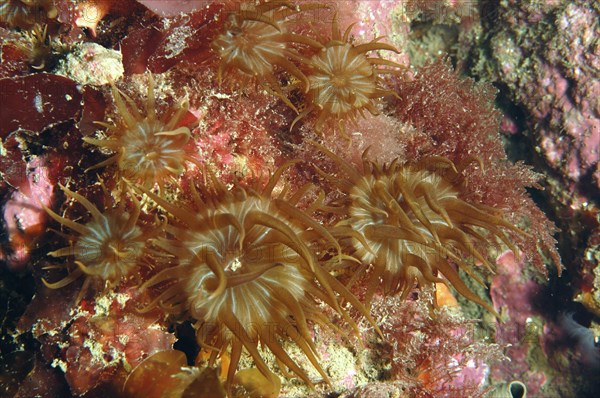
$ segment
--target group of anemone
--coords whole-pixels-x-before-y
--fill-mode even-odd
[[[348,121],[353,122],[367,111],[374,115],[380,114],[374,100],[394,93],[383,88],[381,76],[387,74],[399,74],[403,66],[383,58],[366,56],[370,52],[383,50],[397,52],[395,47],[382,42],[377,38],[368,43],[354,44],[350,36],[353,25],[348,26],[342,35],[335,12],[324,12],[332,19],[331,36],[324,44],[305,35],[293,33],[291,27],[303,24],[303,18],[298,15],[304,11],[324,11],[328,7],[320,4],[305,4],[296,6],[284,1],[272,1],[255,6],[242,4],[239,12],[230,13],[225,25],[225,31],[213,40],[212,47],[221,59],[218,69],[219,82],[224,73],[244,73],[278,96],[298,114],[291,124],[290,129],[300,120],[312,113],[317,114],[314,126],[315,131],[321,131],[325,124],[332,125],[346,135],[345,126]],[[291,96],[300,96],[300,106],[296,105],[290,100]],[[282,80],[288,84],[281,85]]]
[[[151,299],[139,305],[139,312],[160,310],[194,322],[198,345],[209,353],[209,365],[214,365],[225,352],[230,358],[226,384],[231,385],[244,350],[252,357],[255,366],[265,378],[277,384],[276,376],[264,360],[261,348],[271,351],[282,369],[287,368],[311,387],[314,382],[284,349],[286,340],[294,343],[327,383],[329,377],[322,367],[310,327],[315,324],[338,330],[329,316],[338,317],[358,335],[359,327],[347,308],[354,308],[381,335],[369,309],[374,293],[408,296],[417,287],[434,287],[437,282],[452,285],[461,295],[493,312],[491,306],[468,287],[459,275],[458,268],[481,282],[473,263],[478,262],[491,269],[485,248],[501,241],[516,253],[509,236],[525,233],[504,219],[500,210],[462,199],[465,163],[456,165],[446,158],[430,157],[413,164],[397,161],[385,165],[369,159],[366,152],[361,165],[355,165],[316,142],[307,143],[339,170],[334,178],[313,165],[314,173],[339,192],[332,201],[312,183],[293,188],[283,177],[296,162],[286,162],[266,178],[226,186],[215,173],[190,156],[185,148],[193,136],[191,128],[180,125],[188,104],[182,101],[175,111],[159,115],[151,76],[146,101],[141,110],[133,99],[112,86],[112,97],[118,113],[114,123],[101,123],[106,129],[105,138],[84,138],[87,143],[110,151],[113,155],[91,168],[114,167],[122,199],[104,211],[80,194],[62,186],[65,195],[85,208],[91,217],[79,223],[46,208],[48,214],[68,231],[69,246],[50,252],[52,257],[69,257],[66,276],[43,279],[48,288],[60,288],[85,275],[81,297],[90,286],[115,285],[133,280]],[[217,74],[238,73],[261,82],[298,113],[292,124],[315,111],[314,129],[319,132],[326,122],[342,128],[345,120],[354,120],[365,111],[377,114],[376,99],[391,93],[383,87],[379,74],[399,66],[390,61],[365,55],[374,50],[396,50],[377,40],[355,45],[350,38],[351,26],[342,35],[334,17],[331,39],[325,43],[291,32],[285,22],[321,5],[294,6],[277,0],[230,13],[223,30],[211,44],[220,61]],[[174,203],[163,195],[165,185],[175,185],[189,162],[203,169],[204,182],[188,182],[184,194]],[[301,92],[305,105],[299,111],[288,95],[295,89]],[[360,301],[355,294],[359,280],[366,288]],[[142,208],[157,217],[141,220]],[[138,271],[150,263],[149,271]],[[301,54],[296,47],[307,47]]]

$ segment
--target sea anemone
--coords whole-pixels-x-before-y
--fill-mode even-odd
[[[50,252],[49,256],[56,257],[74,256],[74,270],[70,263],[66,266],[70,271],[68,275],[59,281],[50,283],[43,279],[44,284],[48,287],[54,289],[63,287],[71,283],[83,275],[87,276],[81,291],[83,294],[93,277],[104,281],[110,286],[115,286],[124,278],[130,275],[138,264],[138,260],[143,256],[146,242],[151,235],[137,225],[141,206],[135,198],[131,200],[133,207],[132,211],[126,211],[126,200],[121,200],[118,207],[102,212],[96,206],[83,196],[60,185],[66,196],[80,203],[90,214],[92,218],[84,225],[59,215],[47,207],[45,209],[49,216],[78,235],[65,234],[70,243],[67,247]]]
[[[16,47],[26,55],[32,69],[39,70],[49,69],[52,56],[52,48],[49,37],[47,33],[48,25],[42,25],[36,24],[31,29],[24,32],[23,35],[24,36],[23,41],[15,42]]]
[[[327,210],[348,216],[330,229],[333,235],[347,241],[346,246],[363,264],[354,276],[355,279],[372,264],[372,270],[367,287],[367,302],[380,285],[384,294],[400,294],[404,297],[411,292],[416,282],[421,286],[438,282],[450,283],[461,295],[495,313],[492,307],[468,288],[451,264],[455,264],[478,282],[483,283],[474,271],[471,262],[478,261],[491,271],[493,267],[481,250],[498,238],[515,253],[519,252],[504,231],[521,234],[525,233],[505,220],[499,210],[477,203],[469,203],[461,198],[464,182],[463,170],[474,158],[456,165],[446,158],[438,157],[425,158],[415,164],[401,165],[396,159],[388,165],[380,165],[367,159],[367,151],[363,155],[362,170],[358,170],[346,161],[320,145],[315,144],[344,171],[348,178],[338,179],[322,174],[336,185],[346,196],[338,206],[326,206]],[[442,274],[446,279],[440,278],[437,274]]]
[[[319,132],[326,121],[333,121],[345,136],[345,121],[356,123],[357,115],[364,116],[365,110],[374,115],[379,115],[374,99],[397,94],[382,87],[381,74],[388,73],[398,74],[402,66],[392,61],[377,57],[368,57],[365,53],[378,50],[384,50],[398,52],[396,48],[388,44],[382,43],[377,38],[368,43],[355,45],[350,42],[349,38],[353,25],[350,25],[341,36],[336,17],[332,25],[332,39],[316,54],[309,61],[307,74],[309,82],[309,88],[304,101],[305,107],[292,123],[291,128],[301,119],[313,111],[317,112],[318,116],[315,124],[315,130]],[[383,66],[389,68],[379,68]]]
[[[112,95],[119,114],[120,121],[116,124],[97,122],[108,129],[108,139],[97,139],[89,137],[84,137],[84,142],[115,152],[114,155],[90,168],[92,169],[116,163],[121,177],[133,182],[151,187],[157,184],[161,187],[168,181],[174,179],[183,173],[186,161],[191,160],[187,155],[185,147],[190,137],[190,128],[179,125],[188,109],[188,102],[184,101],[178,105],[174,113],[158,116],[156,110],[154,87],[154,81],[151,75],[148,84],[147,97],[143,111],[139,110],[132,99],[118,90],[113,84],[112,89]]]
[[[56,17],[58,13],[57,9],[55,8],[52,0],[0,0],[0,21],[6,22],[9,26],[17,26],[23,28],[30,28],[37,22],[42,22],[39,17],[43,15],[51,19]]]
[[[273,67],[278,66],[296,78],[308,89],[309,83],[307,78],[293,61],[302,62],[303,59],[291,45],[293,43],[302,44],[314,48],[322,48],[320,43],[308,37],[292,33],[287,30],[284,23],[287,17],[300,11],[316,8],[323,6],[308,4],[295,7],[291,3],[283,1],[273,1],[259,4],[255,6],[243,2],[239,11],[229,14],[225,27],[225,31],[212,41],[212,47],[221,59],[218,70],[218,78],[221,83],[223,71],[230,70],[240,71],[255,78],[281,98],[291,108],[296,109],[282,91]]]
[[[324,302],[357,331],[357,326],[338,302],[338,297],[348,302],[374,324],[364,306],[339,282],[326,271],[317,258],[324,257],[336,257],[340,248],[334,238],[324,228],[296,206],[310,187],[305,185],[289,198],[284,199],[285,190],[277,197],[273,197],[273,191],[288,163],[277,170],[262,189],[258,182],[246,188],[237,185],[230,191],[213,176],[212,181],[213,188],[201,188],[199,193],[193,189],[193,207],[173,205],[146,189],[140,189],[179,221],[167,227],[167,232],[172,238],[158,238],[154,244],[178,260],[177,264],[161,271],[143,284],[144,289],[154,287],[161,292],[146,306],[148,310],[158,306],[170,313],[188,313],[195,321],[199,345],[211,351],[208,365],[212,366],[220,354],[231,346],[230,361],[227,382],[231,386],[243,348],[251,355],[258,370],[269,380],[276,382],[258,350],[258,343],[270,350],[278,360],[311,386],[311,382],[304,370],[288,356],[281,342],[285,338],[293,340],[324,379],[329,380],[320,364],[308,326],[309,319],[321,325],[332,325],[317,303]]]

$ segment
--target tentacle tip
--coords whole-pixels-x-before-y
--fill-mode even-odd
[[[53,285],[55,284],[49,283],[45,278],[41,278],[42,282],[46,287],[50,289],[54,289]]]

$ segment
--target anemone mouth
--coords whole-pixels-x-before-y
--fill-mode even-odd
[[[243,285],[249,284],[254,282],[261,278],[265,274],[272,269],[279,266],[283,267],[284,265],[280,263],[274,263],[272,264],[266,264],[251,271],[243,272],[236,272],[240,266],[233,267],[233,272],[226,272],[226,281],[225,288],[230,289],[237,288]],[[204,290],[208,292],[212,295],[219,290],[219,279],[215,276],[206,279],[203,286],[198,290]],[[238,263],[238,260],[233,263]]]

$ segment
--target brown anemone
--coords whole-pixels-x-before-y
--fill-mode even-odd
[[[492,273],[493,266],[484,254],[487,247],[498,239],[518,255],[518,250],[512,243],[507,233],[525,233],[504,219],[501,211],[479,203],[471,203],[461,198],[464,183],[463,170],[472,159],[456,165],[446,158],[436,157],[425,158],[414,164],[402,165],[396,160],[388,165],[380,165],[367,159],[367,152],[363,154],[362,170],[357,169],[346,161],[325,148],[317,144],[321,151],[334,161],[348,177],[335,179],[322,173],[325,177],[329,179],[346,195],[339,206],[322,206],[327,210],[347,216],[331,229],[331,233],[342,240],[355,257],[361,260],[362,264],[356,272],[354,279],[372,265],[367,292],[367,302],[380,285],[384,294],[400,294],[404,296],[411,292],[416,282],[419,286],[432,285],[437,282],[450,283],[461,295],[495,313],[491,306],[467,287],[452,264],[456,265],[478,282],[483,283],[475,271],[474,262],[480,262]]]
[[[36,24],[29,30],[24,31],[22,34],[24,36],[22,41],[15,42],[15,46],[27,56],[29,64],[34,70],[42,70],[51,68],[50,62],[52,58],[52,49],[51,40],[48,34],[48,25],[46,24],[42,25]]]
[[[240,71],[244,74],[251,77],[278,96],[292,109],[296,109],[282,91],[276,75],[276,67],[280,68],[300,81],[304,87],[308,88],[309,83],[307,78],[295,64],[304,60],[292,45],[300,44],[317,49],[323,47],[320,43],[308,37],[290,32],[287,28],[286,24],[288,17],[301,11],[323,7],[319,5],[307,4],[296,6],[286,1],[270,1],[254,5],[247,3],[240,3],[240,10],[230,13],[225,24],[225,30],[212,41],[212,49],[219,55],[218,81],[222,82],[223,72],[232,71]]]
[[[321,366],[309,328],[309,320],[324,326],[332,324],[319,307],[319,301],[331,308],[357,331],[357,326],[338,302],[339,298],[349,302],[374,324],[364,306],[339,282],[323,269],[318,259],[325,252],[336,257],[340,247],[328,231],[296,206],[311,187],[305,186],[291,196],[284,199],[286,188],[275,198],[272,192],[289,163],[276,170],[263,189],[258,183],[246,188],[236,185],[231,191],[213,176],[211,188],[199,188],[200,192],[193,191],[193,203],[189,207],[172,204],[146,189],[141,189],[176,219],[166,230],[168,237],[159,239],[154,244],[176,259],[174,266],[163,269],[144,284],[143,288],[154,288],[160,293],[145,308],[149,310],[157,306],[169,313],[188,313],[195,321],[199,345],[211,352],[210,365],[229,347],[231,360],[226,382],[231,386],[243,349],[247,351],[262,374],[275,383],[274,376],[264,361],[258,347],[259,343],[270,350],[281,364],[288,368],[310,386],[314,385],[303,369],[294,362],[283,348],[283,340],[292,340],[303,352],[325,381],[329,379]]]
[[[0,0],[0,22],[4,22],[11,26],[15,26],[26,29],[32,27],[37,23],[41,23],[48,19],[56,18],[58,12],[54,4],[53,0]]]
[[[89,137],[84,137],[84,141],[90,144],[107,149],[114,153],[111,157],[95,165],[91,169],[113,164],[117,165],[120,177],[150,187],[156,184],[160,186],[184,173],[186,161],[190,160],[185,148],[191,134],[190,128],[179,125],[188,109],[187,101],[181,102],[172,113],[166,113],[161,115],[157,113],[153,78],[150,74],[148,83],[147,98],[142,111],[132,99],[120,91],[113,85],[112,94],[118,113],[118,122],[114,124],[97,122],[108,129],[106,139],[97,139]]]
[[[378,37],[370,42],[356,45],[350,41],[350,35],[353,25],[350,25],[342,35],[335,17],[332,26],[332,38],[323,48],[308,61],[306,74],[309,81],[309,87],[304,100],[303,110],[292,123],[291,128],[300,120],[312,112],[316,112],[318,116],[315,125],[315,130],[320,131],[325,123],[333,122],[334,127],[338,127],[345,137],[345,125],[348,120],[355,124],[358,116],[364,117],[365,110],[374,115],[379,115],[376,100],[382,97],[396,94],[392,91],[385,89],[380,75],[388,73],[398,74],[402,66],[392,61],[377,57],[366,56],[368,52],[383,50],[387,51],[398,52],[396,48],[391,45],[380,42]]]
[[[144,254],[145,245],[150,235],[137,224],[140,213],[140,205],[135,198],[131,200],[133,207],[132,211],[126,210],[126,202],[123,198],[118,207],[102,212],[91,202],[83,196],[60,185],[66,196],[81,204],[91,214],[91,219],[84,224],[79,223],[59,215],[50,209],[44,208],[49,216],[62,225],[76,234],[64,234],[69,241],[69,246],[50,252],[51,257],[73,257],[74,261],[64,266],[50,267],[54,268],[66,268],[69,274],[56,282],[50,283],[43,279],[44,284],[48,287],[54,289],[63,287],[71,283],[83,275],[87,276],[79,296],[84,293],[92,278],[104,281],[110,286],[114,286],[130,275],[137,266],[140,259]]]

